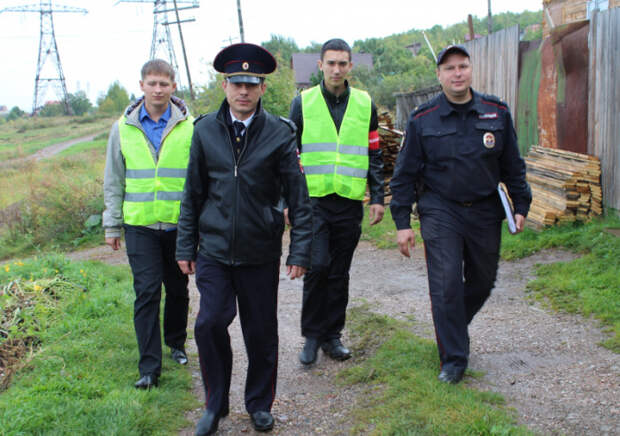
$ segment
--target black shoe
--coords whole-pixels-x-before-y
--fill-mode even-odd
[[[333,359],[341,361],[348,360],[351,356],[351,352],[342,343],[339,338],[335,338],[327,341],[322,344],[321,347],[324,352]]]
[[[465,369],[442,369],[438,377],[439,381],[446,383],[455,384],[459,383],[462,379],[464,375]]]
[[[264,411],[259,411],[251,414],[250,415],[253,426],[256,431],[263,432],[267,432],[273,429],[274,423],[274,419],[270,412]]]
[[[186,365],[188,363],[188,359],[186,354],[184,350],[183,349],[171,348],[171,356],[173,360],[182,365]]]
[[[209,410],[206,410],[203,415],[197,423],[195,435],[198,436],[203,436],[210,435],[216,432],[218,428],[219,419],[219,415],[217,415],[213,412]]]
[[[318,347],[319,349],[319,343],[318,339],[314,338],[306,338],[306,341],[304,347],[299,355],[299,359],[302,364],[307,365],[312,364],[316,361],[317,357]]]
[[[155,375],[146,375],[142,377],[134,384],[135,388],[141,389],[145,389],[149,390],[153,387],[157,387],[158,385],[158,377]]]

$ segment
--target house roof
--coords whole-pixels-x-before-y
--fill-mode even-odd
[[[296,84],[301,85],[310,84],[310,77],[314,74],[318,74],[318,69],[317,62],[320,58],[320,53],[292,53],[291,66],[294,71]],[[364,65],[372,69],[373,67],[373,59],[371,54],[365,53],[352,53],[352,60],[354,67],[360,65]]]

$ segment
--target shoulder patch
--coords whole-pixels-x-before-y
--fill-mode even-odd
[[[297,132],[297,128],[294,122],[286,117],[280,116],[279,119],[283,122],[289,126],[293,133],[295,133]]]
[[[207,114],[202,114],[196,118],[195,119],[193,122],[194,125],[196,125],[198,121],[205,117],[206,117]]]
[[[488,94],[484,94],[481,96],[483,103],[484,103],[493,105],[505,110],[507,109],[507,104],[501,100],[496,96]]]

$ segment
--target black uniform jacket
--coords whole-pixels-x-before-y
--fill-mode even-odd
[[[179,221],[176,254],[177,260],[196,260],[197,250],[204,256],[229,265],[262,264],[278,259],[282,252],[281,244],[284,227],[283,210],[277,205],[282,194],[289,204],[289,215],[292,225],[287,265],[310,266],[310,251],[312,236],[312,213],[305,179],[301,171],[296,146],[295,125],[288,120],[271,115],[259,106],[244,138],[244,146],[237,161],[226,121],[229,106],[225,100],[219,110],[196,119]]]
[[[370,195],[370,204],[384,204],[384,176],[383,171],[384,165],[381,148],[374,150],[369,150],[369,166],[367,177]],[[337,130],[338,132],[347,107],[350,89],[346,81],[346,91],[338,97],[331,93],[324,87],[324,83],[322,80],[321,85],[321,90]],[[290,119],[296,124],[297,128],[298,145],[301,152],[301,138],[304,126],[303,121],[302,106],[301,95],[297,95],[292,101],[289,114]],[[369,125],[369,132],[374,131],[378,129],[378,119],[376,106],[373,101],[371,109],[371,117]],[[336,194],[329,196],[328,202],[336,200],[330,197],[338,197]],[[340,197],[338,198],[342,201],[354,201]]]
[[[447,101],[444,92],[414,110],[408,121],[405,141],[399,154],[391,182],[392,198],[390,207],[397,229],[409,228],[411,205],[419,199],[420,189],[433,191],[444,199],[459,202],[474,202],[484,200],[496,194],[499,181],[505,182],[514,204],[515,212],[526,217],[531,201],[531,191],[525,179],[526,167],[519,153],[516,135],[509,109],[497,97],[480,94],[472,90],[473,98],[467,112],[460,113]]]

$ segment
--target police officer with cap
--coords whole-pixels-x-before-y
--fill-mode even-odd
[[[291,225],[289,254],[286,261],[287,275],[292,279],[302,277],[309,266],[312,234],[312,217],[308,193],[297,155],[295,126],[289,120],[272,115],[262,108],[261,98],[266,88],[264,77],[276,69],[276,61],[268,51],[257,45],[243,43],[229,46],[216,55],[213,65],[225,78],[222,84],[226,97],[218,111],[200,117],[196,120],[178,228],[176,257],[182,271],[187,274],[195,273],[200,300],[195,332],[206,399],[206,410],[197,425],[196,435],[208,435],[217,431],[219,419],[228,415],[232,364],[232,352],[228,330],[238,308],[248,359],[245,393],[245,407],[256,431],[270,431],[275,423],[270,412],[276,389],[278,346],[277,315],[277,296],[284,217],[280,202],[282,195],[288,204]]]
[[[503,212],[497,189],[499,182],[504,182],[513,201],[517,231],[522,231],[531,201],[531,192],[525,178],[525,163],[520,156],[512,119],[507,105],[494,96],[480,94],[471,88],[472,66],[469,53],[462,45],[447,46],[438,54],[436,71],[443,93],[413,111],[408,121],[405,138],[391,182],[392,198],[390,208],[397,230],[397,240],[401,254],[408,257],[415,243],[414,233],[410,226],[411,205],[417,202],[426,257],[432,311],[441,366],[439,381],[457,384],[462,378],[467,367],[469,355],[468,325],[489,296],[495,282],[498,264]]]

